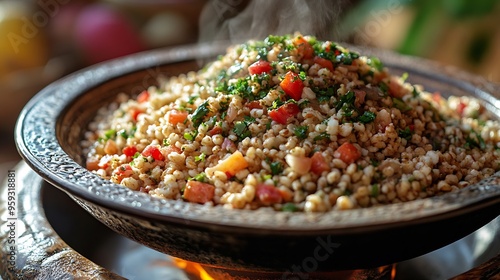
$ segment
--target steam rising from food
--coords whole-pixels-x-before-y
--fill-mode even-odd
[[[206,42],[224,40],[228,40],[233,43],[240,42],[250,39],[263,39],[270,34],[281,35],[297,32],[312,35],[320,39],[331,39],[336,37],[336,27],[342,8],[347,1],[341,0],[337,1],[321,0],[309,1],[301,0],[279,1],[257,0],[252,1],[236,0],[212,0],[205,7],[200,19],[200,42]]]

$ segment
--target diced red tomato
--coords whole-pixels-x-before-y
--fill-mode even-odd
[[[137,109],[132,109],[129,111],[130,115],[134,121],[137,121],[138,120],[138,116],[142,113],[144,113],[141,110]]]
[[[116,181],[120,183],[124,178],[127,178],[133,175],[133,171],[130,165],[128,164],[122,164],[113,171],[113,175],[116,180]]]
[[[310,171],[317,175],[321,175],[324,171],[328,171],[330,170],[330,166],[329,165],[324,158],[321,152],[315,152],[311,158],[312,161]]]
[[[327,59],[316,56],[315,58],[314,56],[314,63],[319,65],[323,68],[327,68],[328,69],[332,72],[334,71],[334,67],[332,61],[331,61]]]
[[[184,191],[183,198],[190,202],[199,203],[203,204],[212,200],[214,196],[215,192],[215,188],[213,185],[196,181],[188,181]]]
[[[282,202],[282,198],[281,193],[276,187],[272,185],[263,184],[259,184],[257,185],[256,194],[257,197],[263,205],[270,205],[280,203]]]
[[[435,102],[440,103],[443,99],[443,98],[440,93],[441,92],[435,92],[432,94],[432,98]]]
[[[186,111],[172,110],[167,113],[167,121],[172,124],[175,125],[183,122],[187,119],[188,115],[188,112]]]
[[[297,101],[300,100],[304,86],[304,85],[298,74],[295,73],[290,71],[286,73],[285,78],[281,81],[280,85],[281,87],[285,92],[285,93]]]
[[[300,109],[298,105],[294,103],[286,103],[277,109],[269,111],[269,115],[271,119],[278,123],[282,124],[286,124],[289,118],[296,116],[300,111]]]
[[[338,147],[335,152],[335,156],[339,158],[344,162],[347,164],[349,164],[353,163],[361,157],[361,152],[351,143],[347,142]]]
[[[389,90],[388,88],[389,95],[393,96],[391,97],[402,98],[406,93],[403,87],[400,83],[397,77],[391,77],[389,83],[388,82]]]
[[[146,157],[152,156],[155,160],[163,161],[165,158],[159,149],[156,145],[149,145],[143,150],[142,155]]]
[[[457,103],[457,107],[456,109],[458,113],[458,114],[462,116],[464,112],[464,111],[467,106],[465,103],[461,102],[458,105]]]
[[[256,100],[249,102],[244,105],[251,110],[254,109],[262,109],[262,106],[259,101]]]
[[[273,69],[270,63],[266,61],[262,60],[260,60],[255,62],[248,67],[248,70],[251,75],[256,74],[269,73]]]
[[[220,134],[224,131],[223,130],[220,126],[215,126],[210,130],[209,129],[208,134],[211,136],[215,135]]]
[[[146,90],[144,91],[143,91],[138,95],[137,100],[140,104],[141,103],[148,101],[150,96],[149,92]]]
[[[137,152],[137,148],[134,146],[127,146],[122,149],[122,153],[129,157],[134,156]]]
[[[414,132],[415,128],[415,125],[413,124],[411,124],[408,126],[411,132]]]
[[[293,41],[294,46],[296,47],[299,53],[300,54],[301,54],[303,59],[308,59],[312,58],[314,54],[314,50],[310,43],[303,37],[301,36],[297,36]]]

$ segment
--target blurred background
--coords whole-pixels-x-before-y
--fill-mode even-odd
[[[129,54],[148,50],[215,40],[241,41],[250,37],[263,38],[268,34],[281,34],[299,31],[319,38],[389,49],[405,54],[424,57],[452,65],[483,76],[491,81],[500,83],[500,5],[498,0],[352,0],[326,1],[284,0],[280,1],[244,0],[110,0],[104,1],[64,0],[2,0],[0,6],[0,120],[0,163],[19,160],[14,144],[13,133],[15,121],[24,104],[41,89],[53,81],[84,67]]]

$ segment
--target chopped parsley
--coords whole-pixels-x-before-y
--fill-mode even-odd
[[[330,135],[326,132],[323,132],[312,139],[315,141],[318,141],[330,139]]]
[[[410,106],[402,100],[398,98],[393,97],[392,99],[393,103],[393,106],[398,109],[402,112],[406,112],[412,110],[412,107]]]
[[[105,131],[104,136],[106,137],[103,139],[108,140],[114,138],[116,134],[116,130],[112,129],[108,129],[110,130]]]
[[[283,205],[282,210],[284,212],[295,212],[299,210],[298,208],[294,203],[288,202]]]
[[[359,58],[359,54],[354,52],[343,52],[335,57],[335,62],[340,63],[347,65],[351,65],[354,59],[355,59]]]
[[[271,162],[270,165],[272,175],[276,175],[280,174],[283,170],[283,167],[281,163],[279,162]]]
[[[358,119],[358,121],[364,124],[366,124],[374,121],[376,117],[376,114],[370,111],[365,111]]]
[[[486,147],[485,141],[484,140],[479,133],[473,130],[472,129],[470,133],[466,138],[465,148],[471,149],[476,147],[482,150],[484,150]],[[470,136],[472,135],[475,137],[474,138]]]
[[[300,139],[306,139],[308,135],[307,133],[308,131],[308,126],[306,125],[302,126],[297,126],[294,130],[294,134]]]
[[[349,117],[351,117],[353,113],[357,110],[354,104],[355,98],[355,93],[352,91],[348,91],[347,93],[341,96],[339,100],[336,104],[335,107],[338,112],[341,108],[344,113],[344,116]]]
[[[380,191],[379,186],[378,184],[373,184],[375,185],[371,185],[370,192],[370,196],[375,197],[377,197],[378,196]]]
[[[210,111],[208,107],[209,107],[208,101],[206,101],[200,105],[193,113],[191,117],[191,120],[194,126],[197,127],[202,123],[203,119]]]
[[[400,130],[398,132],[398,136],[407,140],[408,141],[410,141],[412,137],[412,133],[413,134],[409,127],[404,128],[406,129]]]
[[[248,137],[252,137],[251,131],[250,131],[248,126],[255,121],[255,118],[249,116],[245,116],[245,120],[236,122],[234,126],[233,131],[236,135],[240,141]]]
[[[379,71],[383,71],[384,66],[383,65],[379,58],[373,56],[369,58],[367,62],[369,65]]]

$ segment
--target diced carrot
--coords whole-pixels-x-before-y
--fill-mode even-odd
[[[196,181],[190,180],[192,181],[188,181],[184,190],[183,197],[186,200],[195,203],[199,203],[203,204],[212,200],[214,196],[215,192],[215,188],[213,185]]]
[[[227,158],[217,164],[214,168],[214,170],[221,171],[232,176],[233,176],[238,172],[248,167],[248,163],[240,151],[236,151]]]
[[[294,46],[296,47],[300,55],[302,55],[303,60],[304,59],[308,59],[312,58],[314,54],[314,50],[310,43],[303,37],[301,36],[299,36],[295,38],[294,37],[293,42]]]
[[[349,164],[353,163],[361,157],[361,153],[352,143],[346,142],[339,147],[338,147],[334,154],[334,156],[340,159],[347,164]]]
[[[138,95],[137,100],[140,104],[141,103],[145,102],[149,100],[150,96],[149,92],[146,90],[144,91],[143,91]]]
[[[304,85],[298,74],[295,73],[291,71],[290,71],[285,74],[285,78],[281,81],[280,85],[284,92],[295,100],[297,101],[300,100],[304,86]]]
[[[98,170],[99,168],[99,160],[96,156],[92,156],[92,157],[87,158],[86,163],[86,167],[87,169],[92,171],[93,170]]]
[[[275,186],[266,184],[258,184],[256,190],[256,195],[260,202],[265,205],[270,205],[274,204],[281,203],[283,198],[282,199],[281,193]]]
[[[183,122],[187,119],[188,115],[188,112],[186,111],[172,110],[167,113],[167,121],[172,124],[175,125]]]
[[[324,158],[321,152],[315,152],[311,158],[312,162],[310,171],[317,175],[321,175],[324,171],[328,171],[330,170],[330,166],[329,165]]]

